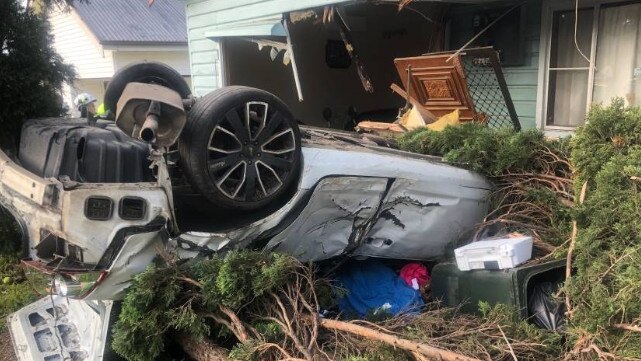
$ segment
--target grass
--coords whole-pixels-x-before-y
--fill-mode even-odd
[[[6,324],[6,320],[7,316],[43,296],[46,292],[46,288],[49,282],[48,277],[38,272],[25,269],[20,263],[19,251],[20,247],[21,237],[19,229],[13,218],[8,213],[0,211],[0,328],[4,328]]]

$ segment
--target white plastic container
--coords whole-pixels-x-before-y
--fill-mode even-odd
[[[512,268],[529,260],[532,256],[533,238],[528,236],[513,237],[492,239],[475,242],[455,249],[455,255],[458,268],[462,271],[467,271],[477,269],[507,269]]]

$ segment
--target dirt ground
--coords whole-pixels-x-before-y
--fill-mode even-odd
[[[15,361],[16,359],[8,330],[5,329],[0,335],[0,361]]]

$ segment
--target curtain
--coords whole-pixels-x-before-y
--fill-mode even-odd
[[[600,13],[596,60],[596,68],[593,95],[593,101],[608,104],[613,97],[623,97],[628,105],[641,105],[641,4],[631,4],[602,8]]]
[[[577,49],[574,37],[575,15],[574,11],[564,11],[555,13],[554,22],[552,52],[550,62],[550,68],[563,68],[558,70],[550,70],[550,77],[548,119],[546,124],[561,126],[577,126],[584,123],[587,102],[589,69],[576,69],[589,67],[588,61],[583,58]],[[593,9],[583,9],[578,12],[577,42],[582,52],[589,57],[592,41]]]

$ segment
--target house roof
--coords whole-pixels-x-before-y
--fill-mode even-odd
[[[187,44],[187,33],[185,11],[185,3],[179,0],[155,0],[152,6],[148,6],[147,1],[141,0],[90,0],[86,2],[75,1],[73,6],[77,14],[102,45],[170,44],[179,45]]]

